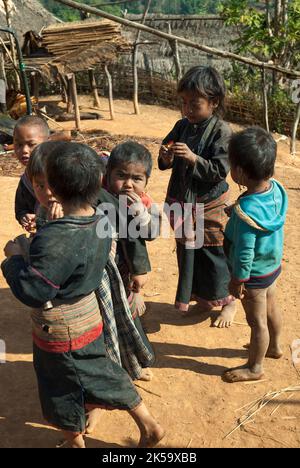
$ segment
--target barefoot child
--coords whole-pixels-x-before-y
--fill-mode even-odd
[[[122,280],[114,260],[115,248],[112,247],[109,260],[104,270],[102,281],[96,291],[104,326],[104,339],[108,357],[123,367],[133,380],[150,380],[151,374],[148,368],[154,361],[154,354],[143,333],[141,337],[133,321]],[[66,143],[49,141],[41,144],[33,150],[27,168],[27,173],[34,190],[35,196],[39,203],[39,207],[36,214],[36,220],[37,230],[51,220],[63,217],[62,208],[53,195],[48,185],[46,175],[46,164],[49,156],[53,150],[62,151],[67,148]],[[116,199],[106,191],[105,201],[114,207],[118,205]],[[98,156],[101,174],[105,174],[105,164],[102,157]],[[99,197],[103,199],[105,191],[101,188]],[[24,249],[24,238],[21,243]]]
[[[130,210],[132,215],[136,217],[142,227],[147,227],[147,238],[149,241],[151,236],[148,237],[148,226],[151,220],[151,216],[148,211],[151,207],[152,200],[145,192],[146,186],[152,170],[152,158],[150,153],[144,146],[132,141],[128,141],[119,145],[113,149],[108,160],[106,178],[107,190],[116,197],[122,196],[126,196],[126,203]],[[139,317],[144,313],[145,305],[141,296],[140,292],[147,280],[147,273],[151,270],[146,248],[145,239],[139,238],[132,241],[130,239],[124,240],[118,240],[117,245],[116,262],[120,271],[124,284],[135,325],[149,351],[153,353],[152,348],[143,330]],[[147,368],[143,368],[142,380],[150,380],[152,375],[151,371]]]
[[[29,161],[31,153],[36,146],[49,139],[50,131],[46,122],[41,117],[30,115],[26,115],[18,120],[15,127],[13,137],[15,154],[20,163],[26,167]],[[27,175],[26,169],[20,180],[15,197],[15,216],[18,222],[29,232],[35,227],[35,211],[37,203],[34,193],[32,185]]]
[[[212,67],[197,66],[189,70],[179,83],[177,92],[181,98],[184,118],[177,122],[174,128],[166,137],[160,150],[158,162],[160,170],[173,169],[168,188],[166,201],[168,205],[190,203],[196,211],[196,204],[204,204],[204,245],[200,248],[187,248],[187,238],[176,238],[179,276],[176,298],[176,306],[184,315],[188,312],[190,301],[197,300],[202,310],[211,310],[219,305],[223,308],[221,314],[214,324],[219,327],[230,326],[235,313],[234,299],[228,291],[229,273],[223,249],[223,234],[226,218],[224,211],[229,201],[229,187],[226,181],[226,177],[229,171],[229,164],[227,151],[228,143],[231,132],[230,127],[216,115],[223,107],[225,92],[225,84],[218,72]]]
[[[83,436],[86,424],[85,411],[99,406],[103,407],[127,410],[137,424],[141,434],[139,446],[155,446],[164,435],[164,431],[149,413],[126,372],[106,356],[103,337],[101,316],[94,291],[100,283],[111,250],[111,238],[98,238],[96,230],[100,217],[96,215],[93,206],[100,188],[100,167],[99,158],[94,151],[84,145],[70,143],[62,149],[55,150],[48,156],[46,169],[48,184],[54,197],[62,206],[64,217],[47,223],[34,237],[30,247],[29,262],[25,263],[17,244],[9,242],[5,248],[7,259],[2,264],[2,271],[15,296],[23,303],[34,309],[31,315],[33,327],[33,356],[43,414],[48,422],[61,429],[72,447],[85,447]],[[52,310],[47,310],[42,306],[48,301],[52,301]]]
[[[258,127],[252,127],[232,136],[229,147],[229,155],[232,179],[239,185],[247,187],[247,191],[240,196],[233,209],[225,231],[225,244],[231,271],[230,292],[237,298],[241,299],[251,331],[251,336],[248,361],[246,365],[242,367],[228,370],[225,374],[225,379],[230,382],[250,380],[260,380],[263,376],[263,360],[265,356],[280,358],[282,354],[279,342],[281,326],[281,316],[276,299],[276,281],[281,272],[281,266],[283,246],[283,232],[287,208],[287,196],[285,190],[276,180],[272,179],[276,157],[276,144],[272,136],[263,129]]]

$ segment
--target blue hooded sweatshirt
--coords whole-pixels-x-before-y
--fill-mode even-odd
[[[270,275],[280,268],[281,264],[283,249],[283,240],[284,236],[283,229],[285,221],[288,203],[287,195],[280,183],[272,178],[270,189],[265,192],[242,196],[235,205],[230,219],[227,224],[225,231],[225,249],[227,252],[229,264],[233,278],[242,282],[246,282],[253,278],[257,278]]]

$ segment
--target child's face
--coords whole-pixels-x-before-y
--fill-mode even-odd
[[[191,122],[189,123],[195,124],[205,120],[212,116],[213,112],[218,106],[217,104],[207,99],[192,91],[185,91],[179,94],[181,100],[183,113],[186,118]]]
[[[48,209],[50,204],[56,200],[48,185],[46,177],[43,175],[36,175],[38,176],[34,177],[32,183],[35,195],[40,205]]]
[[[15,154],[20,163],[27,167],[30,156],[34,148],[47,139],[41,129],[37,126],[24,125],[15,130],[13,139],[14,147]]]
[[[140,163],[124,163],[117,167],[112,170],[108,179],[109,185],[109,190],[115,194],[118,195],[122,194],[127,195],[133,192],[140,196],[144,191],[147,184],[147,178],[144,165]]]

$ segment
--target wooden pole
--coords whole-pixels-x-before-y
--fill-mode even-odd
[[[115,120],[114,108],[113,97],[113,88],[111,75],[108,69],[107,65],[105,65],[104,70],[105,68],[105,72],[107,79],[108,83],[109,99],[109,106],[111,118],[111,120]]]
[[[296,155],[296,148],[297,132],[300,120],[300,99],[297,105],[295,118],[292,131],[291,148],[291,153],[293,156]]]
[[[6,89],[7,85],[5,69],[4,60],[4,56],[2,48],[0,48],[0,113],[6,113],[7,110],[6,105]]]
[[[79,108],[77,90],[76,82],[76,78],[74,73],[68,75],[68,77],[71,89],[74,108],[75,114],[75,119],[76,129],[77,131],[81,131],[80,111]]]
[[[94,107],[101,109],[100,108],[100,102],[97,87],[94,71],[93,69],[89,69],[88,71],[89,77],[90,87],[93,95],[94,101]]]
[[[70,79],[69,76],[71,77],[71,75],[67,75],[67,113],[69,113],[69,114],[73,112],[73,100],[72,93],[71,78]]]
[[[37,102],[39,98],[39,93],[40,77],[39,73],[35,71],[31,72],[31,94],[36,98]]]
[[[14,65],[15,73],[15,82],[16,88],[17,90],[21,90],[21,86],[20,79],[18,72],[18,67],[15,47],[14,40],[11,34],[9,34],[9,38],[11,46],[11,52],[12,60]],[[10,11],[9,7],[8,0],[3,0],[5,11],[7,25],[9,28],[13,28],[12,27],[10,15]]]
[[[133,50],[133,55],[132,59],[133,67],[133,98],[134,108],[135,114],[139,115],[140,113],[138,99],[138,74],[137,67],[138,51],[139,43],[141,32],[141,30],[138,30]],[[147,0],[141,22],[144,26],[146,20],[147,14],[148,14],[151,3],[152,0]]]
[[[300,71],[282,67],[269,62],[263,62],[252,58],[244,57],[234,53],[214,48],[199,44],[182,37],[168,34],[139,23],[127,20],[127,19],[115,16],[97,8],[86,5],[70,0],[54,0],[60,3],[76,9],[89,12],[96,16],[99,16],[129,27],[150,33],[167,40],[173,39],[178,41],[178,44],[182,44],[202,51],[208,54],[234,60],[251,65],[255,67],[263,68],[270,70],[274,70],[290,77],[300,77]]]
[[[268,110],[268,100],[267,89],[266,76],[266,72],[264,68],[262,70],[262,83],[263,101],[264,121],[264,123],[265,127],[268,132],[270,131],[269,125]]]
[[[173,54],[174,64],[175,64],[176,76],[177,83],[178,83],[182,76],[182,69],[180,59],[178,41],[176,40],[170,40],[169,43],[171,49]],[[170,35],[172,34],[171,24],[169,22],[168,26],[168,30]]]

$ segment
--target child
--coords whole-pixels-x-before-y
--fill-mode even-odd
[[[173,129],[164,140],[159,155],[158,163],[161,170],[173,169],[167,192],[166,203],[171,205],[175,202],[182,204],[190,202],[196,211],[196,204],[204,204],[204,245],[200,248],[186,248],[189,240],[182,237],[176,239],[179,276],[176,298],[176,306],[184,315],[188,312],[190,300],[196,300],[203,310],[210,310],[217,306],[222,306],[222,311],[213,326],[224,327],[230,326],[235,314],[235,306],[234,299],[228,291],[229,273],[223,249],[223,233],[226,218],[224,210],[229,201],[229,187],[226,181],[226,177],[229,171],[229,164],[227,150],[228,142],[231,131],[229,126],[216,115],[223,107],[225,92],[225,84],[218,72],[212,67],[197,66],[189,70],[179,83],[177,91],[182,101],[184,118],[177,122]]]
[[[100,189],[100,164],[98,155],[87,146],[74,143],[69,143],[48,155],[46,168],[48,184],[55,198],[62,206],[64,217],[47,223],[34,237],[30,247],[29,264],[25,262],[16,243],[10,241],[4,249],[8,259],[2,263],[2,271],[15,296],[26,305],[36,308],[32,311],[34,365],[38,382],[40,399],[44,416],[51,424],[61,429],[72,447],[84,447],[85,410],[101,406],[127,410],[139,427],[141,434],[139,446],[154,446],[164,436],[164,431],[149,413],[125,371],[106,356],[102,331],[102,322],[97,300],[94,292],[101,280],[111,247],[111,238],[98,238],[96,230],[100,217],[96,215],[93,205]],[[42,307],[47,301],[51,301],[53,306],[50,311]]]
[[[102,280],[96,291],[104,326],[104,338],[107,354],[110,358],[126,369],[132,379],[151,380],[151,373],[148,368],[154,362],[154,355],[148,341],[144,336],[141,337],[132,319],[126,295],[120,275],[114,259],[114,249],[113,247],[109,260],[105,268]],[[36,222],[37,230],[51,220],[63,217],[62,207],[55,199],[48,185],[46,175],[46,164],[49,156],[53,150],[62,151],[66,148],[66,143],[49,141],[41,144],[33,150],[27,168],[27,175],[32,184],[36,198],[39,203],[39,207],[36,214]],[[101,174],[105,173],[106,165],[102,157],[98,156]],[[106,202],[115,205],[116,201],[108,192]],[[24,238],[21,245],[25,250]],[[121,293],[117,297],[116,290]],[[113,288],[115,293],[110,293]],[[103,194],[103,188],[99,191]],[[122,286],[118,286],[120,281]]]
[[[36,146],[49,139],[50,131],[46,122],[41,117],[30,115],[26,115],[18,120],[14,130],[13,138],[15,154],[20,163],[27,167],[31,153]],[[35,211],[37,202],[34,193],[32,185],[29,180],[25,169],[25,171],[20,180],[15,197],[15,216],[18,222],[29,232],[35,227]]]
[[[113,149],[108,160],[106,178],[106,182],[108,191],[117,197],[122,195],[127,197],[127,203],[131,209],[131,213],[138,215],[139,223],[143,226],[147,226],[151,221],[151,215],[147,212],[151,205],[151,199],[145,192],[146,185],[151,174],[152,166],[152,158],[150,153],[144,146],[132,141],[128,141],[119,145]],[[125,240],[118,240],[117,247],[116,262],[120,271],[124,284],[135,325],[149,351],[153,353],[151,346],[143,330],[139,317],[145,311],[145,306],[142,298],[139,293],[146,283],[147,279],[147,274],[151,269],[148,257],[145,243],[145,239],[139,238],[133,241],[129,239]],[[142,376],[143,380],[149,380],[153,377],[151,372],[148,368],[144,368]]]
[[[276,157],[276,144],[272,136],[263,129],[258,127],[252,127],[232,136],[229,147],[229,155],[232,179],[238,184],[247,187],[247,191],[241,195],[234,207],[225,232],[225,244],[231,270],[230,292],[237,298],[241,299],[251,331],[251,337],[248,361],[244,367],[228,370],[225,374],[225,379],[231,382],[250,380],[260,380],[263,376],[263,360],[265,356],[277,359],[282,356],[279,340],[281,325],[281,317],[276,299],[276,281],[281,272],[281,265],[283,246],[283,231],[287,208],[287,196],[285,190],[276,180],[272,179]]]

